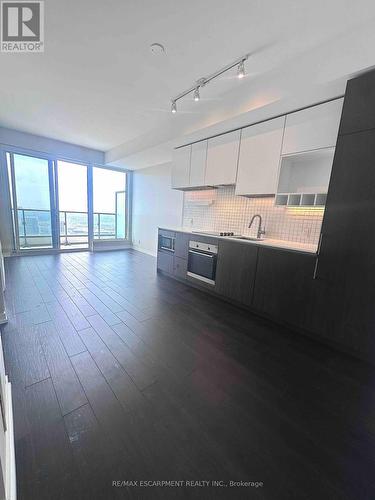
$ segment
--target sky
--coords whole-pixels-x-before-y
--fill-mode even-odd
[[[14,155],[15,175],[18,208],[30,208],[42,210],[50,210],[48,171],[48,160],[19,155]],[[70,211],[87,212],[87,166],[58,161],[59,201],[59,210],[64,211]],[[125,191],[126,173],[94,167],[93,172],[93,184],[94,212],[109,213],[115,213],[115,191]]]

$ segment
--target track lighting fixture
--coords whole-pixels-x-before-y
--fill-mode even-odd
[[[207,77],[197,80],[194,86],[177,95],[177,96],[172,99],[171,110],[172,114],[177,112],[177,101],[181,99],[189,94],[193,94],[194,101],[200,101],[200,89],[213,80],[228,71],[233,69],[237,67],[237,78],[242,79],[245,75],[245,63],[249,56],[248,54],[244,56]]]
[[[242,60],[238,66],[237,73],[238,78],[240,79],[244,78],[245,74],[245,66],[244,64],[245,60]]]

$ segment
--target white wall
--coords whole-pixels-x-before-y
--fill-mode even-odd
[[[0,144],[4,146],[4,147],[9,146],[31,150],[36,152],[59,156],[62,159],[80,161],[87,163],[96,163],[101,165],[105,162],[104,152],[61,141],[56,140],[19,131],[2,127],[0,127]]]
[[[181,226],[183,205],[183,192],[171,190],[171,175],[172,163],[167,163],[136,171],[133,175],[133,246],[137,249],[156,256],[157,248],[157,230],[158,226],[174,227]]]

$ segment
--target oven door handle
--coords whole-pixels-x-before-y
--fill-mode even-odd
[[[206,257],[211,258],[211,259],[214,258],[214,255],[210,254],[208,254],[194,250],[189,250],[189,253],[192,253]]]

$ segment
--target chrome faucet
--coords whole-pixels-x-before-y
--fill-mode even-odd
[[[248,228],[250,229],[253,223],[256,218],[259,218],[259,222],[257,234],[257,239],[260,239],[262,235],[266,234],[264,229],[262,229],[262,218],[260,214],[255,214],[252,218],[249,224]]]

